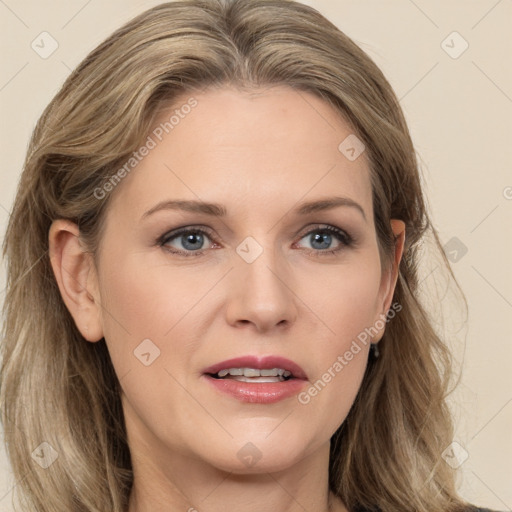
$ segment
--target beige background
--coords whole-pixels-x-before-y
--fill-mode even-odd
[[[512,327],[512,229],[512,140],[512,1],[508,0],[430,0],[320,0],[305,2],[319,10],[358,43],[379,65],[396,91],[406,115],[421,160],[434,220],[444,244],[450,241],[451,258],[460,258],[452,265],[469,301],[469,321],[465,324],[448,298],[438,302],[446,313],[456,357],[463,367],[462,382],[451,400],[458,427],[455,439],[469,455],[459,468],[461,494],[472,503],[501,510],[512,511]],[[0,0],[0,26],[2,42],[0,89],[2,157],[0,171],[0,230],[3,237],[29,136],[38,117],[71,70],[99,43],[116,28],[138,13],[161,2],[137,0]],[[0,448],[0,510],[10,512],[14,481],[2,448]],[[30,45],[44,30],[58,42],[58,49],[46,59],[41,58]],[[436,264],[428,260],[425,264],[425,288],[436,282]],[[0,270],[0,302],[4,297],[5,270]],[[462,243],[468,253],[461,253]]]

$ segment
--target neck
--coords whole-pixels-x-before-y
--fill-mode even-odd
[[[190,512],[223,512],[227,510],[237,510],[237,512],[260,512],[264,510],[278,510],[282,512],[301,512],[305,510],[319,512],[348,512],[340,500],[328,491],[328,453],[329,449],[328,444],[290,467],[280,471],[243,474],[224,471],[196,459],[175,453],[164,463],[165,457],[147,457],[143,454],[132,454],[132,461],[134,472],[134,482],[130,498],[128,512],[167,512],[171,510],[180,510]]]
[[[288,453],[279,454],[279,449],[273,450],[275,457],[264,457],[246,469],[241,469],[239,461],[231,461],[231,457],[224,457],[224,461],[219,461],[218,451],[206,443],[200,455],[185,443],[177,441],[175,447],[161,440],[148,430],[135,414],[128,414],[126,425],[134,478],[127,512],[168,512],[172,510],[187,512],[224,512],[231,509],[240,512],[260,512],[264,510],[277,510],[281,512],[348,512],[340,500],[329,492],[329,441],[303,451],[301,456],[294,457]],[[233,456],[238,449],[233,447]]]

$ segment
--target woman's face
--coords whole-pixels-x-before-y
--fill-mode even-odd
[[[367,363],[370,327],[381,326],[374,340],[382,337],[382,315],[389,308],[395,281],[391,274],[382,273],[374,224],[369,169],[365,154],[349,127],[328,104],[308,93],[282,87],[245,92],[225,87],[183,96],[159,117],[138,155],[112,196],[100,249],[94,295],[99,299],[98,325],[106,342],[123,391],[122,399],[130,443],[165,460],[166,455],[178,454],[233,472],[278,471],[328,446],[329,439],[346,417],[358,391]],[[293,373],[288,381],[270,372],[252,373],[246,369],[267,370],[274,368]],[[223,379],[213,373],[236,368]],[[326,200],[339,203],[327,208]]]

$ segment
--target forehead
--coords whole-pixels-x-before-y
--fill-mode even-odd
[[[145,143],[150,148],[120,185],[119,201],[131,204],[137,210],[153,205],[157,200],[179,198],[198,199],[251,209],[267,210],[271,204],[291,205],[299,201],[326,195],[345,195],[365,205],[366,212],[371,213],[371,189],[368,164],[364,150],[357,159],[347,158],[346,145],[353,145],[354,131],[338,112],[326,102],[313,94],[284,86],[244,91],[231,87],[213,88],[198,92],[185,93],[174,99],[172,104],[160,109]]]

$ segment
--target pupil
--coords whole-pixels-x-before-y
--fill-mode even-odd
[[[197,247],[202,245],[202,235],[198,234],[199,235],[191,234],[190,235],[186,235],[185,240],[184,246],[187,248],[192,249],[197,249]],[[187,247],[187,244],[191,244],[191,246]]]
[[[323,239],[324,245],[324,246],[319,248],[326,249],[330,245],[330,241],[331,235],[326,233],[320,234],[318,233],[314,235],[314,239],[313,243],[320,241],[321,243]],[[325,242],[327,238],[327,243],[325,243]]]

